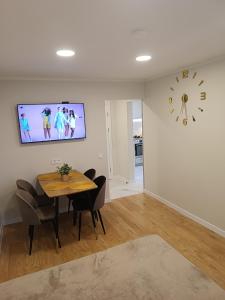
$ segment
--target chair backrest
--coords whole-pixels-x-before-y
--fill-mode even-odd
[[[31,194],[28,192],[21,189],[18,189],[16,193],[16,194],[18,201],[20,212],[24,223],[28,225],[37,225],[41,223],[38,215],[36,211],[35,205],[35,201]]]
[[[97,186],[98,186],[97,189],[93,190],[91,194],[93,201],[93,210],[98,210],[104,206],[105,200],[106,181],[106,177],[104,176],[98,176],[94,181]]]
[[[27,181],[22,179],[18,179],[16,182],[17,188],[28,192],[34,197],[38,196],[37,195],[37,193],[33,186]]]
[[[84,172],[84,175],[90,179],[93,180],[96,174],[96,170],[92,168],[93,169],[88,169],[88,170]]]

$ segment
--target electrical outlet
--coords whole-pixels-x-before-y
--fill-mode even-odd
[[[61,164],[61,159],[52,159],[51,162],[52,166],[53,165]]]

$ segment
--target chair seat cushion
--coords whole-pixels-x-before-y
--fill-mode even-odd
[[[82,192],[84,193],[79,193],[79,195],[74,195],[73,202],[72,201],[73,207],[74,209],[78,211],[88,210],[92,209],[93,205],[89,192]]]
[[[83,196],[83,194],[87,193],[85,192],[80,192],[78,193],[71,194],[66,196],[71,200],[77,199],[78,197]]]
[[[37,195],[35,198],[38,207],[46,206],[50,206],[54,203],[53,202],[47,195]]]
[[[50,220],[55,218],[55,209],[53,207],[49,207],[45,206],[47,207],[40,207],[36,209],[36,211],[39,217],[41,222],[45,221]]]

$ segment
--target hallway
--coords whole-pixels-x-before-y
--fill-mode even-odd
[[[116,177],[109,181],[110,198],[111,200],[128,196],[138,194],[143,192],[143,167],[142,165],[140,166],[136,166],[135,169],[135,180],[127,183],[122,179]]]

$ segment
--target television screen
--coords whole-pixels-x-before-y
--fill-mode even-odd
[[[82,139],[86,137],[85,118],[84,103],[70,103],[68,104],[17,104],[17,110],[19,125],[20,137],[21,143],[29,143],[42,142],[64,140]]]

